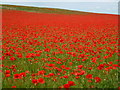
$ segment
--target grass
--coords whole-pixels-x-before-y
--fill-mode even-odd
[[[49,13],[62,14],[79,14],[77,15],[82,14],[84,15],[89,14],[88,12],[75,11],[63,9],[51,8],[41,8],[37,7],[23,6],[9,5],[7,5],[3,4],[5,5],[0,5],[1,7],[1,9],[6,9],[15,10],[26,11],[31,12],[44,13]]]

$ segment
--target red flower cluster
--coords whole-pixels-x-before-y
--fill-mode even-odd
[[[33,78],[32,83],[36,84],[41,83],[39,84],[44,84],[45,82],[46,81],[42,78],[38,78],[40,79],[34,79]]]
[[[64,88],[70,88],[70,86],[74,86],[76,84],[72,81],[68,81],[68,83],[66,84],[64,84]]]
[[[22,79],[22,77],[26,77],[26,74],[27,73],[23,72],[19,74],[14,74],[14,79]]]

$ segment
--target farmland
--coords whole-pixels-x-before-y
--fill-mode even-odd
[[[45,9],[41,8],[40,10],[36,9],[29,9],[26,7],[10,6],[5,5],[7,6],[3,6],[2,13],[2,58],[1,56],[2,64],[1,63],[2,71],[2,87],[5,88],[119,88],[119,82],[118,77],[120,64],[118,58],[120,55],[118,52],[118,42],[119,38],[118,31],[118,15],[106,14],[89,13],[85,12],[71,11],[48,8]]]

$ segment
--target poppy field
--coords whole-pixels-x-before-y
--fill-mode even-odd
[[[2,71],[1,69],[2,77],[2,87],[5,88],[118,88],[120,83],[118,76],[120,71],[119,70],[120,65],[119,61],[118,56],[120,56],[118,48],[119,43],[118,42],[119,38],[118,31],[118,15],[106,14],[86,13],[88,14],[77,14],[43,13],[30,12],[17,10],[13,10],[3,9],[2,12],[2,58],[1,56],[2,64],[1,63]],[[48,9],[53,11],[55,9]]]

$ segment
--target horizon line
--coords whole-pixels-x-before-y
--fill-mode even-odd
[[[116,15],[120,15],[119,11],[118,13],[108,13],[100,12],[96,12],[92,11],[94,12],[90,11],[81,10],[73,9],[65,8],[57,7],[53,7],[47,6],[43,7],[45,6],[40,7],[42,6],[29,5],[23,5],[17,4],[19,5],[15,4],[0,4],[1,5],[8,5],[21,6],[33,7],[44,8],[50,8],[61,9],[68,10],[77,11],[81,12],[79,11],[84,12],[92,13],[101,14],[107,14]]]

